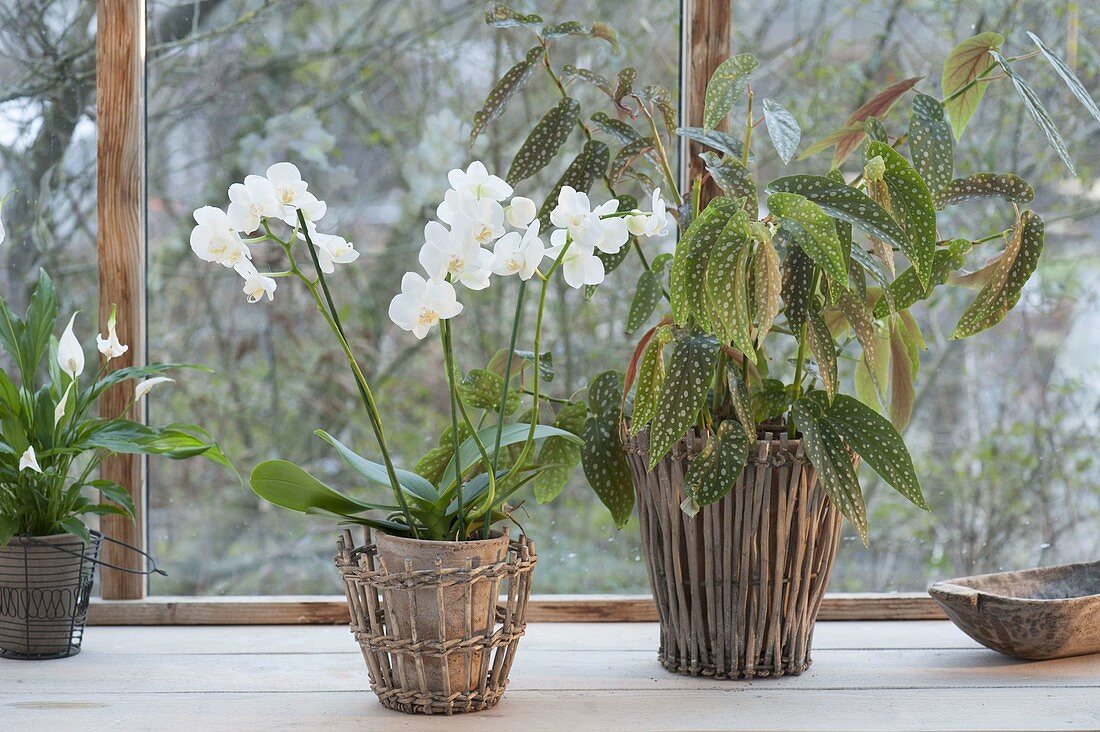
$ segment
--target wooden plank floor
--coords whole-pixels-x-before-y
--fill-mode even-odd
[[[450,719],[407,716],[381,708],[370,691],[363,659],[345,627],[317,626],[97,627],[88,630],[83,653],[71,659],[33,663],[0,660],[0,729],[37,730],[106,728],[143,730],[362,729],[373,730],[560,730],[871,729],[925,730],[934,729],[1100,729],[1100,655],[1045,662],[1017,662],[980,647],[945,621],[818,623],[813,668],[799,677],[738,683],[667,674],[656,662],[657,629],[654,624],[541,623],[528,625],[505,700],[494,710]]]

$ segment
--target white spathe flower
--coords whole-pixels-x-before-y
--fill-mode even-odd
[[[533,200],[522,196],[517,196],[511,199],[509,206],[505,209],[505,213],[508,223],[518,229],[525,229],[535,218],[537,214],[536,206]]]
[[[413,272],[406,272],[401,281],[401,292],[392,299],[389,308],[389,318],[401,328],[411,332],[419,339],[423,339],[432,327],[441,320],[453,318],[462,312],[463,306],[457,300],[454,287],[449,282],[428,280]]]
[[[560,258],[560,266],[564,278],[568,285],[574,288],[579,288],[586,285],[596,285],[601,284],[605,276],[604,262],[595,254],[594,248],[573,241],[563,255],[564,243],[552,246],[546,255],[556,260]]]
[[[307,222],[310,238],[317,249],[318,263],[322,272],[326,274],[332,274],[335,270],[335,264],[344,264],[352,262],[358,259],[360,253],[354,249],[354,245],[338,235],[320,233],[313,224]],[[305,240],[304,234],[299,230],[297,238]]]
[[[135,386],[134,399],[135,402],[139,401],[151,391],[155,386],[165,383],[174,383],[174,379],[164,376],[160,376],[144,380]]]
[[[538,235],[540,223],[536,220],[531,222],[522,235],[518,232],[510,232],[496,242],[494,249],[492,269],[495,274],[504,276],[518,274],[523,281],[530,279],[545,256],[545,247]]]
[[[98,351],[109,360],[124,355],[128,350],[128,345],[122,344],[119,340],[116,330],[117,314],[117,306],[113,306],[108,321],[108,333],[105,338],[101,333],[96,338]]]
[[[41,473],[42,471],[38,463],[33,446],[28,446],[27,450],[21,455],[19,463],[19,471],[22,472],[24,470],[29,469],[35,472]]]
[[[74,334],[74,323],[77,313],[74,312],[65,330],[59,340],[57,358],[60,368],[72,378],[75,379],[81,375],[85,366],[85,358],[83,350],[79,341]]]
[[[10,193],[1,198],[0,199],[0,244],[3,244],[6,238],[6,233],[2,217],[2,208],[3,204],[6,200]]]
[[[243,291],[246,295],[249,303],[259,302],[266,295],[269,301],[273,300],[273,296],[277,286],[275,279],[260,273],[250,261],[245,260],[239,263],[234,269],[244,280]]]
[[[437,216],[442,222],[465,232],[479,244],[484,246],[493,242],[505,233],[504,224],[505,216],[503,207],[498,202],[491,199],[478,199],[468,191],[448,190],[443,201],[437,208]]]
[[[513,191],[512,187],[502,179],[495,175],[490,175],[482,161],[473,161],[465,171],[454,169],[448,173],[448,180],[452,189],[458,192],[470,192],[477,200],[488,199],[494,201],[502,201],[511,195]]]
[[[653,191],[651,198],[651,208],[649,213],[637,211],[626,217],[627,225],[630,233],[636,236],[643,236],[650,237],[667,235],[669,228],[669,218],[665,204],[661,197],[660,187]]]
[[[196,210],[193,215],[197,224],[190,234],[190,246],[197,256],[204,261],[215,262],[227,267],[232,267],[242,260],[251,258],[251,253],[236,230],[232,226],[225,211],[211,206],[205,206]]]
[[[276,193],[273,183],[267,178],[257,175],[247,175],[243,183],[236,183],[230,186],[228,193],[231,202],[228,208],[227,213],[230,225],[239,232],[251,232],[260,228],[261,218],[282,216],[283,210]]]
[[[425,226],[424,232],[425,242],[420,251],[418,260],[431,280],[445,280],[447,275],[471,290],[482,290],[489,286],[489,281],[493,263],[493,254],[480,246],[477,240],[470,236],[468,229],[462,228],[453,228],[449,230],[438,222],[432,221]]]
[[[74,382],[70,381],[65,390],[61,398],[55,407],[54,418],[54,426],[56,427],[64,417],[67,409],[68,399],[70,393]]]

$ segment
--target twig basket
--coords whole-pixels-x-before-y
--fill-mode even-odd
[[[14,536],[6,547],[0,547],[0,658],[38,660],[68,657],[79,653],[86,623],[95,567],[102,537],[98,532],[91,532],[92,540],[89,544],[72,535],[34,536]]]
[[[400,572],[380,561],[378,540],[389,538],[366,530],[364,545],[355,549],[351,533],[346,530],[338,540],[337,566],[343,576],[351,617],[351,631],[360,645],[369,673],[371,687],[385,707],[408,713],[449,714],[480,711],[495,706],[503,695],[520,638],[524,635],[532,571],[537,560],[533,542],[524,536],[508,542],[502,559],[478,565],[469,557],[454,567],[437,558],[431,568],[416,568],[413,561],[406,559]]]
[[[642,539],[660,620],[659,662],[668,670],[689,675],[736,679],[797,674],[808,668],[814,625],[837,551],[842,518],[820,486],[815,471],[806,458],[801,440],[788,440],[786,433],[761,433],[746,466],[730,494],[691,517],[681,510],[687,464],[703,449],[707,439],[694,430],[648,473],[648,430],[624,441],[638,498]]]

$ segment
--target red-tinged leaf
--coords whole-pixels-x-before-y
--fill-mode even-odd
[[[755,311],[754,315],[757,326],[757,345],[762,344],[780,310],[781,303],[782,275],[779,257],[776,249],[770,239],[765,239],[757,246],[753,264],[753,274]]]
[[[613,183],[619,181],[628,167],[633,164],[636,159],[647,154],[656,148],[655,141],[650,137],[645,137],[633,141],[623,146],[612,161],[609,176]]]
[[[914,77],[894,83],[873,97],[849,116],[845,123],[844,127],[850,131],[838,138],[832,163],[832,167],[839,167],[862,142],[865,136],[864,121],[871,117],[882,118],[902,96],[924,77]]]
[[[988,71],[993,62],[989,55],[990,51],[1000,48],[1004,41],[1004,37],[997,33],[985,32],[972,37],[958,44],[949,54],[944,63],[941,81],[942,95],[947,99]],[[944,103],[944,107],[953,129],[956,141],[960,138],[984,95],[989,81],[982,80],[976,83],[964,92]]]
[[[594,86],[604,93],[613,98],[614,93],[608,80],[601,75],[589,69],[575,66],[571,64],[567,64],[562,67],[561,75],[563,80],[568,82],[575,78],[578,78]]]
[[[914,382],[919,368],[919,355],[915,344],[908,339],[908,331],[900,318],[895,320],[891,329],[890,344],[890,392],[889,413],[891,422],[898,431],[903,430],[909,422],[912,412],[915,396]]]
[[[509,101],[530,79],[542,58],[544,51],[543,46],[536,46],[529,51],[524,60],[512,67],[491,89],[482,107],[475,115],[469,141],[471,147],[482,131],[501,114]]]
[[[830,400],[835,397],[838,389],[837,355],[836,346],[827,325],[819,313],[811,312],[809,315],[807,335],[811,350],[817,363],[819,375],[826,393]]]

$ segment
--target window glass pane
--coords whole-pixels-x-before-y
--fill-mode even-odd
[[[276,456],[300,462],[339,487],[382,498],[385,487],[359,485],[312,429],[323,427],[373,457],[373,438],[339,351],[300,288],[281,286],[272,305],[246,305],[236,275],[198,261],[189,250],[190,212],[201,204],[224,202],[228,184],[279,160],[293,160],[329,206],[322,230],[341,232],[356,243],[363,256],[331,278],[354,347],[363,357],[401,463],[408,466],[433,445],[449,418],[437,340],[416,341],[390,324],[385,311],[405,269],[415,269],[424,225],[446,187],[446,172],[470,159],[465,145],[472,118],[493,83],[535,43],[529,30],[495,31],[484,26],[482,1],[441,3],[433,0],[194,3],[149,2],[148,120],[149,226],[149,326],[151,358],[208,364],[216,374],[186,373],[174,389],[152,394],[151,420],[187,419],[209,426],[244,473],[261,460]],[[151,582],[154,593],[207,594],[338,593],[332,562],[335,532],[330,522],[276,510],[202,461],[153,461],[150,470],[150,527],[153,550],[171,575]],[[521,510],[516,517],[540,541],[540,592],[640,592],[647,587],[635,526],[618,533],[577,470],[566,492],[552,505]],[[625,65],[637,66],[640,80],[678,91],[679,3],[672,0],[637,2],[568,1],[537,4],[547,20],[609,20],[620,30],[623,52],[616,56],[604,40],[577,38],[560,41],[553,63],[596,68],[612,76]],[[632,261],[616,274],[623,286],[603,289],[589,302],[579,292],[552,290],[544,343],[554,348],[554,394],[569,396],[600,370],[623,366],[632,346],[622,327],[638,271]],[[481,367],[507,340],[515,282],[466,298],[468,311],[455,325],[462,368]],[[527,90],[480,140],[472,152],[502,176],[532,121],[556,103],[557,89],[540,69]],[[610,100],[597,89],[575,82],[587,114],[611,111]],[[520,190],[540,202],[566,163],[562,161]],[[569,142],[578,152],[583,140],[578,129]]]

